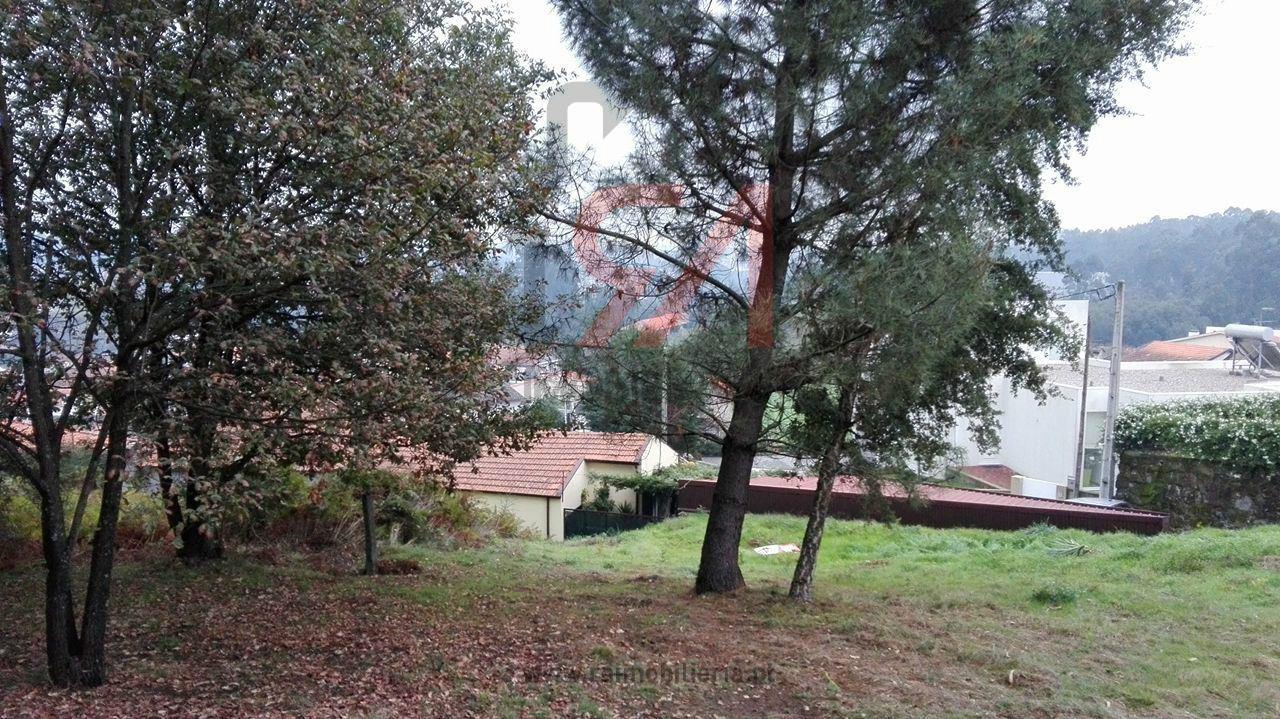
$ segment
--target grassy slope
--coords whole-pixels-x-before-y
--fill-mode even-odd
[[[1060,683],[1059,699],[1066,705],[1084,707],[1109,698],[1133,708],[1184,709],[1193,715],[1270,716],[1280,715],[1280,692],[1274,679],[1280,666],[1280,526],[1239,531],[1205,530],[1149,538],[1123,534],[1101,535],[1048,528],[1017,532],[936,529],[832,521],[825,537],[817,579],[831,622],[857,621],[856,615],[845,618],[840,605],[892,604],[929,614],[953,613],[965,637],[987,634],[998,647],[1002,633],[1027,649],[1011,666],[1052,674]],[[525,554],[542,562],[598,572],[647,572],[692,579],[705,522],[699,517],[688,517],[617,538],[526,545]],[[746,547],[800,541],[803,519],[775,516],[751,516],[743,533]],[[793,564],[786,555],[762,557],[746,549],[743,554],[743,570],[750,585],[785,591]],[[1082,556],[1063,556],[1057,549],[1073,541],[1091,550]],[[1026,640],[1042,630],[1043,641]]]
[[[743,563],[750,589],[733,597],[694,598],[689,592],[705,520],[693,515],[618,537],[567,542],[515,541],[456,552],[400,547],[426,567],[422,575],[368,579],[324,568],[310,555],[244,558],[193,571],[167,559],[161,547],[122,564],[113,596],[113,677],[110,690],[69,696],[40,686],[39,567],[0,574],[0,707],[23,707],[31,717],[54,713],[111,716],[183,706],[217,715],[608,717],[613,716],[1068,717],[1274,717],[1280,712],[1280,527],[1231,532],[1208,530],[1151,538],[1043,530],[1008,533],[831,522],[820,563],[816,606],[798,607],[782,599],[793,561],[789,556],[759,557],[748,546],[800,539],[802,519],[753,515],[745,528]],[[670,662],[699,667],[777,667],[769,684],[606,682],[583,674],[595,667],[662,666]],[[1062,556],[1053,550],[1071,540],[1092,548],[1084,556]]]

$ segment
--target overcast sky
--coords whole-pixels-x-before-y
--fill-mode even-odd
[[[1275,51],[1275,33],[1280,24],[1280,3],[1275,0],[1205,0],[1203,10],[1183,40],[1191,47],[1188,55],[1168,61],[1139,84],[1126,85],[1118,96],[1131,115],[1105,119],[1093,130],[1086,153],[1072,162],[1076,185],[1050,187],[1049,194],[1058,206],[1064,227],[1090,229],[1130,225],[1152,218],[1210,214],[1231,207],[1280,210],[1280,142],[1276,142],[1280,110],[1280,64]],[[531,56],[586,80],[580,64],[564,41],[558,18],[545,0],[493,0],[508,5],[516,22],[515,42]],[[621,157],[631,141],[625,126],[599,139],[599,110],[577,105],[570,110],[570,139],[579,145],[594,144],[603,160]]]

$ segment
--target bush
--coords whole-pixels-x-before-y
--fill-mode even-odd
[[[1238,399],[1208,401],[1198,400],[1126,407],[1116,420],[1116,443],[1119,450],[1151,450],[1216,463],[1239,470],[1272,469],[1280,468],[1280,397],[1252,396]]]
[[[265,538],[277,541],[292,542],[310,549],[320,549],[338,546],[349,546],[355,543],[360,535],[361,514],[358,502],[346,486],[325,477],[308,484],[306,494],[298,504],[286,508],[267,523],[261,534]]]
[[[270,465],[258,465],[249,467],[244,476],[246,490],[233,495],[222,508],[220,519],[222,536],[226,539],[239,539],[243,541],[251,541],[262,536],[270,526],[308,504],[312,490],[311,483],[307,476],[293,468]]]
[[[1052,606],[1062,606],[1076,603],[1080,593],[1075,589],[1068,587],[1054,584],[1050,584],[1034,591],[1031,596],[1032,601],[1040,604]]]
[[[122,504],[117,526],[117,543],[122,547],[137,547],[163,539],[170,532],[162,500],[156,495],[138,491],[126,491],[122,498]],[[96,521],[92,525],[88,521],[89,510],[86,508],[86,515],[81,533],[91,535]],[[97,504],[91,501],[91,507]]]

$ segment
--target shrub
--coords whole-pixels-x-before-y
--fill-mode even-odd
[[[226,539],[237,539],[251,541],[263,535],[271,525],[308,504],[312,489],[311,482],[305,475],[293,468],[274,465],[255,465],[246,470],[243,485],[246,489],[231,496],[221,509],[220,515],[222,536]]]
[[[123,547],[136,547],[163,539],[170,532],[162,500],[156,495],[139,491],[129,491],[124,494],[117,527],[117,543]],[[93,525],[88,522],[87,515],[84,521],[88,528],[81,531],[91,533]]]
[[[1055,584],[1050,584],[1035,590],[1031,596],[1032,601],[1039,604],[1054,606],[1062,606],[1072,604],[1077,601],[1079,594],[1077,589]]]
[[[1227,400],[1193,400],[1169,403],[1130,406],[1120,413],[1116,425],[1116,443],[1120,450],[1153,450],[1221,464],[1240,470],[1280,468],[1280,397],[1251,396]]]

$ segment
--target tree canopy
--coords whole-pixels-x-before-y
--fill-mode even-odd
[[[50,675],[57,684],[98,684],[104,680],[106,610],[125,459],[158,465],[174,522],[189,543],[208,533],[212,498],[255,457],[324,464],[435,463],[472,457],[491,445],[518,439],[522,426],[497,401],[503,377],[491,350],[521,318],[493,261],[498,232],[519,232],[532,200],[520,157],[532,127],[531,88],[542,76],[511,48],[502,18],[454,0],[371,2],[241,0],[200,4],[157,1],[120,6],[81,2],[15,3],[5,7],[0,75],[0,196],[4,214],[6,390],[0,457],[40,495],[47,575],[47,623]],[[95,432],[106,464],[82,622],[76,626],[59,465],[64,439],[77,427]],[[83,501],[96,481],[92,462],[79,489]]]

